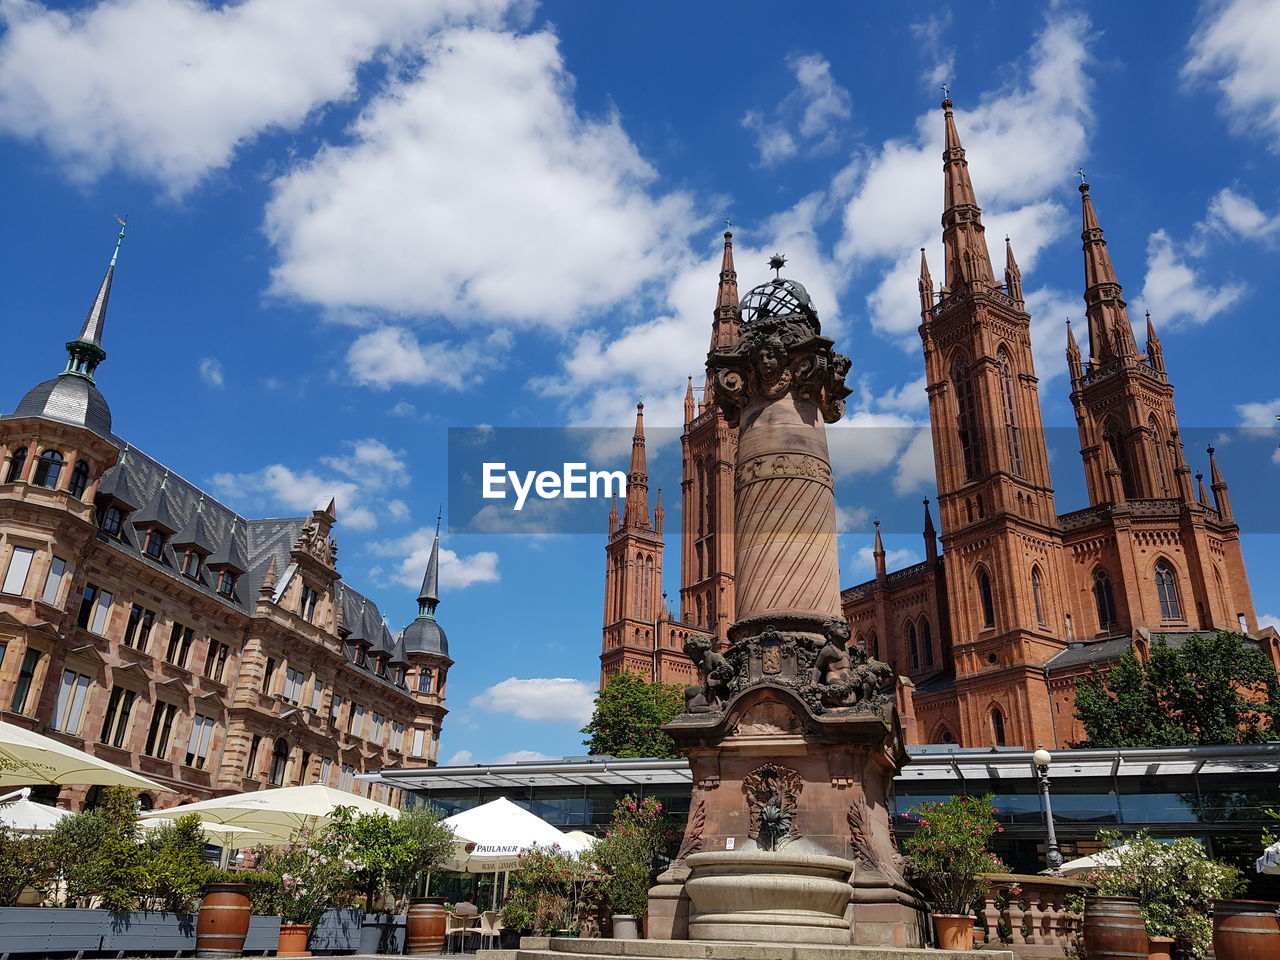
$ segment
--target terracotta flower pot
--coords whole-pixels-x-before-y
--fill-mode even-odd
[[[282,923],[280,929],[277,954],[278,958],[295,957],[309,957],[313,955],[307,949],[312,926],[307,924]]]
[[[933,918],[939,948],[945,950],[973,950],[973,941],[974,918],[968,915],[935,914]]]
[[[1172,951],[1175,938],[1163,936],[1149,936],[1148,956],[1149,960],[1171,960]]]

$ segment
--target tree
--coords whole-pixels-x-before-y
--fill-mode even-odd
[[[677,757],[674,742],[659,728],[684,711],[683,688],[673,685],[647,682],[635,674],[619,673],[612,677],[604,688],[597,693],[593,715],[589,723],[581,732],[590,736],[584,743],[591,755],[610,755],[621,758],[646,758],[673,759]]]
[[[447,859],[454,849],[455,835],[441,821],[443,816],[432,806],[402,810],[398,817],[375,813],[356,813],[352,807],[338,807],[331,826],[332,842],[341,847],[344,863],[350,863],[354,883],[364,898],[366,912],[373,912],[389,893],[398,901],[406,897],[419,874],[432,870]]]
[[[1190,635],[1178,650],[1168,646],[1163,637],[1155,638],[1145,663],[1129,650],[1107,674],[1097,670],[1077,681],[1075,716],[1084,723],[1086,737],[1074,746],[1096,748],[1189,746],[1263,742],[1274,737],[1280,715],[1280,681],[1271,660],[1260,650],[1245,645],[1242,634],[1221,631],[1211,636]]]

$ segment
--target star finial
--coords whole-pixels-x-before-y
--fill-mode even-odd
[[[780,254],[775,253],[768,261],[769,268],[775,269],[775,279],[780,279],[780,272],[787,262],[787,258]]]

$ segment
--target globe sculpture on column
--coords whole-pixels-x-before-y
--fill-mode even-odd
[[[906,759],[897,709],[897,679],[889,666],[850,643],[850,631],[840,609],[834,488],[824,425],[842,417],[850,359],[835,352],[802,285],[778,276],[748,293],[740,305],[741,339],[732,350],[708,356],[716,402],[739,433],[735,482],[735,584],[738,616],[723,652],[698,638],[687,646],[702,681],[686,690],[686,712],[664,728],[689,760],[694,783],[689,820],[678,858],[650,893],[650,935],[658,938],[916,947],[925,944],[925,906],[904,876],[891,821],[893,779]],[[775,256],[769,263],[779,274],[786,259]]]

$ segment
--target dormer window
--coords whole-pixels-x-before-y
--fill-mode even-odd
[[[51,489],[55,489],[60,475],[64,460],[63,455],[57,450],[44,450],[37,461],[32,481],[34,485]]]
[[[9,483],[16,482],[20,479],[23,471],[28,454],[28,450],[26,446],[15,449],[10,460],[5,482]]]
[[[311,622],[319,597],[318,592],[303,584],[301,595],[299,609],[299,616],[303,619]]]
[[[194,579],[199,577],[202,559],[200,553],[194,550],[189,549],[184,552],[182,567],[182,572],[184,575]]]
[[[101,530],[105,533],[113,537],[119,537],[122,528],[124,517],[123,511],[118,506],[110,506],[103,512],[101,522]]]
[[[151,528],[146,531],[143,549],[146,554],[156,559],[160,559],[163,555],[163,552],[166,540],[166,536],[162,531],[157,528]]]
[[[223,569],[218,575],[216,588],[218,593],[227,597],[231,597],[234,592],[236,580],[236,575],[230,570]]]
[[[68,491],[73,498],[80,499],[87,488],[90,469],[87,461],[80,459],[73,470]]]

